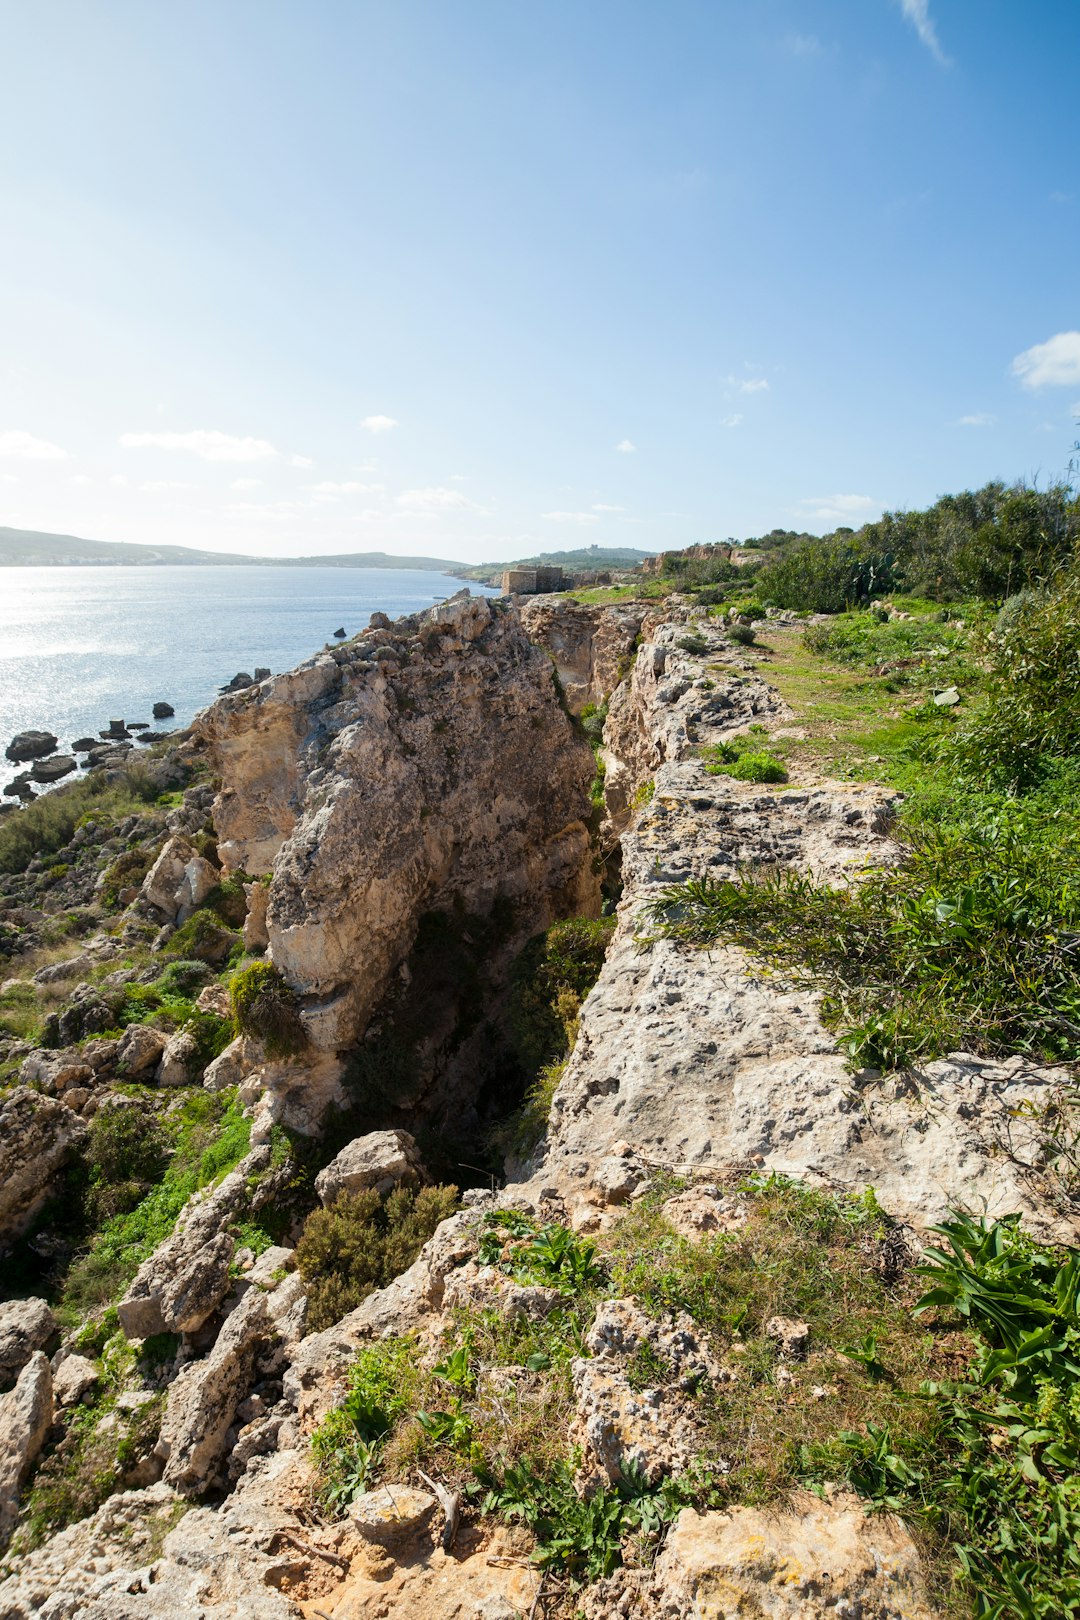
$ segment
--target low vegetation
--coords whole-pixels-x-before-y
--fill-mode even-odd
[[[334,1324],[377,1289],[385,1286],[410,1266],[438,1224],[457,1208],[458,1189],[450,1185],[419,1188],[398,1187],[384,1199],[371,1189],[340,1195],[329,1208],[313,1210],[306,1221],[296,1249],[297,1266],[308,1288],[308,1330],[317,1332]]]
[[[0,873],[22,873],[34,857],[47,855],[67,846],[82,819],[119,820],[130,814],[142,812],[158,798],[161,785],[150,766],[134,763],[123,771],[117,780],[107,782],[102,774],[91,774],[47,793],[0,822]]]
[[[292,1056],[302,1052],[308,1043],[300,1016],[298,998],[270,962],[256,961],[234,974],[230,982],[230,994],[236,1033],[260,1037],[270,1056]]]

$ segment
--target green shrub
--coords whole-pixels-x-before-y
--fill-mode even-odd
[[[459,1189],[450,1185],[412,1189],[399,1186],[384,1201],[371,1189],[341,1195],[328,1209],[315,1209],[307,1219],[296,1250],[297,1266],[308,1288],[308,1330],[319,1331],[334,1324],[377,1289],[386,1286],[411,1265],[439,1223],[455,1211]]]
[[[843,1432],[832,1443],[803,1449],[803,1472],[813,1481],[843,1479],[879,1505],[921,1520],[956,1554],[959,1584],[981,1615],[1006,1620],[1061,1620],[1080,1615],[1080,1402],[1077,1398],[1077,1347],[1080,1343],[1080,1254],[1062,1255],[1030,1240],[1014,1214],[995,1224],[957,1215],[937,1230],[944,1246],[928,1252],[922,1271],[933,1284],[915,1309],[957,1319],[976,1343],[975,1357],[961,1377],[927,1383],[920,1393],[936,1424],[930,1441],[912,1448],[897,1425],[880,1424]],[[891,1375],[887,1357],[878,1377]]]
[[[228,873],[207,895],[204,903],[207,909],[214,911],[230,928],[241,929],[247,917],[247,899],[244,885],[252,881],[242,870]]]
[[[811,540],[769,563],[758,578],[757,587],[763,597],[782,608],[813,612],[836,613],[865,603],[872,597],[892,590],[897,583],[894,558],[891,552],[840,530],[836,535],[820,540]]]
[[[707,774],[730,776],[737,780],[762,784],[787,782],[788,772],[780,760],[755,744],[754,737],[740,736],[701,750]]]
[[[727,634],[730,640],[740,645],[747,646],[755,644],[756,640],[756,633],[752,626],[733,623],[727,627]]]
[[[307,1043],[296,994],[269,962],[259,961],[236,973],[229,984],[236,1032],[261,1038],[270,1056],[289,1056],[303,1052]]]
[[[326,1416],[312,1436],[312,1457],[319,1477],[321,1502],[334,1514],[343,1510],[359,1492],[369,1489],[376,1483],[383,1444],[398,1418],[415,1408],[419,1391],[417,1349],[414,1339],[393,1338],[360,1347],[349,1371],[347,1393],[341,1405]]]
[[[50,854],[68,844],[78,825],[85,819],[103,820],[120,819],[129,814],[143,810],[156,798],[157,788],[147,767],[132,765],[125,770],[119,780],[107,783],[102,775],[93,774],[54,789],[4,819],[0,825],[0,872],[21,873],[35,856]]]
[[[94,1116],[89,1127],[85,1159],[88,1182],[86,1198],[88,1215],[92,1225],[99,1225],[113,1215],[126,1213],[135,1207],[164,1173],[169,1162],[171,1145],[167,1135],[156,1118],[140,1106],[121,1103],[106,1103]]]
[[[200,960],[180,960],[170,962],[154,983],[154,989],[164,996],[192,997],[213,978],[213,973],[208,964]]]
[[[186,959],[199,959],[218,969],[225,963],[233,949],[241,943],[241,935],[224,927],[216,912],[203,907],[196,911],[180,925],[170,939],[167,948],[169,954]]]

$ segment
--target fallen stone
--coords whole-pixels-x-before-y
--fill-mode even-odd
[[[170,921],[175,920],[180,903],[178,894],[185,877],[188,865],[199,858],[198,851],[183,835],[175,835],[167,841],[141,885],[142,897],[163,912]]]
[[[68,1354],[62,1356],[53,1370],[53,1389],[56,1402],[63,1407],[75,1405],[98,1383],[100,1375],[93,1361],[79,1354]]]
[[[316,1177],[315,1190],[325,1208],[344,1193],[353,1193],[371,1188],[382,1196],[404,1182],[416,1184],[428,1179],[416,1142],[405,1130],[389,1130],[369,1133],[352,1141]]]
[[[154,1076],[158,1085],[168,1087],[189,1085],[195,1081],[198,1064],[198,1045],[195,1035],[189,1031],[181,1029],[168,1038],[161,1050],[160,1060]]]
[[[54,1190],[58,1178],[76,1144],[84,1137],[86,1127],[80,1117],[60,1102],[20,1084],[0,1101],[0,1244],[10,1241],[25,1231]]]
[[[780,1354],[791,1360],[804,1359],[808,1352],[810,1335],[809,1326],[805,1322],[797,1321],[774,1315],[766,1324],[765,1329],[766,1336],[777,1344]]]
[[[16,1521],[20,1488],[41,1447],[53,1420],[52,1378],[48,1358],[39,1350],[34,1352],[21,1371],[14,1389],[0,1397],[0,1548],[6,1546]]]
[[[0,1384],[9,1385],[18,1375],[33,1353],[44,1348],[59,1330],[57,1321],[47,1303],[42,1299],[31,1297],[12,1300],[0,1305]]]
[[[186,865],[175,896],[177,907],[177,922],[181,923],[201,906],[220,881],[220,872],[213,864],[201,856],[197,855]]]
[[[401,1545],[428,1527],[438,1506],[436,1497],[432,1493],[403,1484],[381,1487],[357,1496],[348,1508],[350,1520],[364,1539],[388,1549]]]
[[[721,1233],[736,1231],[746,1223],[746,1209],[737,1198],[712,1185],[702,1185],[685,1189],[665,1202],[661,1210],[662,1215],[679,1234],[694,1243]]]
[[[174,1233],[143,1263],[118,1307],[119,1324],[129,1339],[143,1339],[166,1331],[191,1333],[198,1329],[222,1301],[229,1289],[229,1266],[236,1244],[226,1228],[245,1198],[245,1176],[238,1168],[209,1193],[196,1194],[179,1217]]]
[[[152,709],[152,716],[155,720],[172,717],[175,713],[174,707],[165,701],[154,702]]]
[[[31,777],[33,781],[41,783],[51,783],[58,780],[77,769],[77,762],[73,755],[56,755],[51,757],[37,761],[32,768]]]
[[[161,1062],[168,1043],[168,1037],[161,1031],[144,1024],[133,1024],[128,1027],[120,1041],[117,1056],[118,1069],[125,1076],[131,1078],[145,1078]]]

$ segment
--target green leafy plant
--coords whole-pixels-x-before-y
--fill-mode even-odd
[[[261,1038],[270,1056],[292,1056],[304,1051],[307,1041],[296,995],[269,961],[257,961],[233,975],[230,984],[230,995],[236,1032]]]

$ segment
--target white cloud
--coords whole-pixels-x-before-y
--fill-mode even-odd
[[[1034,345],[1014,358],[1010,369],[1026,388],[1033,389],[1049,386],[1068,386],[1080,382],[1080,331],[1073,330],[1056,334],[1043,343]]]
[[[808,498],[799,503],[801,513],[806,518],[839,524],[865,520],[871,512],[880,511],[880,504],[871,497],[857,494],[835,494],[824,497]]]
[[[994,426],[997,417],[990,413],[980,412],[962,416],[958,421],[958,425],[970,427],[985,427]]]
[[[636,445],[628,439],[624,438],[615,447],[619,453],[628,454],[632,454],[636,453],[637,449]]]
[[[288,462],[289,466],[301,469],[310,469],[315,464],[312,458],[294,454],[288,458]]]
[[[142,491],[150,493],[162,493],[188,489],[193,487],[190,483],[181,481],[149,481],[142,483],[139,487]]]
[[[759,377],[739,378],[733,375],[728,375],[725,381],[728,387],[734,389],[741,394],[752,394],[769,390],[769,382],[765,377]]]
[[[623,512],[625,508],[619,505],[614,505],[602,503],[594,503],[592,507],[592,511],[600,513],[606,513],[610,514]]]
[[[186,432],[124,433],[119,441],[123,447],[136,449],[153,448],[192,453],[207,461],[226,462],[248,462],[275,459],[279,453],[268,441],[250,436],[240,437],[213,430],[193,430]]]
[[[721,419],[721,425],[727,428],[733,428],[738,426],[744,419],[742,413],[733,413]]]
[[[82,474],[73,476],[68,479],[68,483],[74,486],[83,487],[91,485],[94,481],[87,475]]]
[[[455,473],[448,476],[451,482],[463,482],[468,481],[467,476]]]
[[[374,414],[366,417],[362,420],[360,425],[369,432],[376,434],[388,431],[400,425],[398,421],[390,416],[381,414]]]
[[[322,481],[316,484],[308,486],[313,493],[331,495],[372,493],[381,492],[382,486],[356,482],[344,482]]]
[[[900,7],[905,18],[914,28],[920,40],[942,66],[950,66],[950,61],[942,49],[934,24],[929,14],[929,0],[900,0]]]
[[[545,519],[554,522],[584,525],[597,523],[600,519],[592,512],[553,511],[542,514]]]
[[[246,491],[260,486],[261,481],[254,478],[243,477],[233,480],[230,486],[233,490],[240,491]]]
[[[9,430],[0,433],[0,455],[15,458],[29,460],[53,460],[66,458],[67,452],[56,444],[20,430]]]
[[[0,481],[7,483],[15,483],[19,482],[17,476],[9,473],[0,473]]]
[[[809,35],[796,32],[787,32],[781,38],[780,42],[782,49],[792,56],[804,58],[810,58],[819,57],[824,54],[824,48],[821,41],[814,35]]]
[[[397,504],[407,509],[416,511],[431,510],[462,509],[479,510],[475,502],[468,499],[460,490],[452,489],[442,486],[409,489],[396,497]]]
[[[129,483],[128,476],[121,474],[115,474],[110,476],[109,481],[110,485],[117,487],[127,487]]]

